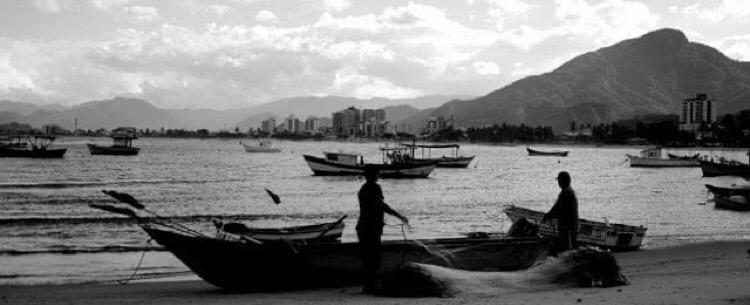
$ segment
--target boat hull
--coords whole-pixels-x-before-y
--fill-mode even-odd
[[[722,187],[716,186],[709,184],[705,184],[706,187],[710,192],[716,196],[731,196],[735,195],[750,196],[750,186],[740,187]]]
[[[265,243],[261,245],[203,237],[195,237],[144,225],[144,230],[155,240],[171,252],[202,279],[216,286],[232,290],[255,291],[284,290],[320,287],[336,287],[360,284],[364,273],[360,257],[360,250],[357,243],[310,243],[306,245],[295,245],[291,243]],[[388,272],[407,262],[419,262],[470,270],[516,270],[530,267],[547,249],[547,243],[537,238],[474,239],[466,238],[451,239],[421,240],[430,250],[413,241],[383,241],[381,271]],[[448,253],[448,255],[438,255],[434,253]]]
[[[714,196],[715,208],[720,209],[732,210],[737,211],[750,211],[750,204],[747,200],[747,196],[743,201],[739,201],[734,199],[729,196]]]
[[[350,165],[331,162],[325,159],[308,155],[304,155],[305,160],[315,175],[324,176],[336,176],[359,175],[363,175],[366,168],[377,168],[380,177],[387,178],[427,178],[437,165],[433,162],[428,162],[416,164],[372,164]]]
[[[740,164],[736,165],[719,163],[707,161],[700,161],[700,166],[704,177],[731,176],[750,177],[750,165]]]
[[[343,222],[318,224],[314,225],[300,226],[281,228],[260,228],[246,227],[245,225],[237,223],[227,223],[215,222],[216,227],[223,233],[229,233],[224,235],[223,238],[230,238],[230,236],[247,236],[260,241],[277,241],[281,240],[292,241],[301,241],[318,240],[335,241],[341,239],[345,225]]]
[[[652,158],[642,157],[630,155],[627,155],[630,161],[630,167],[651,167],[655,168],[676,167],[699,167],[700,165],[699,160],[683,159],[674,159]]]
[[[0,157],[10,157],[33,158],[63,158],[63,157],[67,150],[66,148],[54,149],[30,149],[11,147],[0,147]]]
[[[621,224],[608,224],[584,219],[580,219],[577,241],[582,244],[596,246],[615,251],[629,251],[636,250],[640,248],[647,229],[640,226],[633,226]],[[551,237],[556,236],[556,228],[549,223],[541,223],[545,213],[515,206],[509,206],[504,211],[506,214],[514,223],[522,218],[524,218],[535,223],[540,224],[540,234]]]
[[[421,162],[436,162],[436,167],[447,168],[467,168],[476,156],[468,156],[466,157],[444,157],[440,158],[420,159],[416,159],[416,161]]]
[[[140,152],[140,148],[134,147],[107,146],[103,146],[92,144],[87,144],[87,146],[91,155],[116,155],[129,156],[136,155]]]
[[[528,155],[531,156],[550,156],[565,157],[568,155],[569,151],[554,151],[548,152],[535,150],[533,149],[527,148]]]
[[[281,152],[281,149],[272,147],[255,146],[242,143],[242,147],[243,146],[245,151],[249,153],[276,153]]]

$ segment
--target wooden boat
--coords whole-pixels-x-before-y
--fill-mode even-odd
[[[63,158],[63,157],[67,150],[66,148],[50,149],[49,147],[56,137],[52,136],[19,136],[18,142],[14,142],[2,145],[0,145],[0,157],[12,157],[35,158]]]
[[[565,157],[568,155],[569,151],[543,151],[537,150],[527,147],[526,149],[527,151],[529,156],[552,156]]]
[[[381,150],[384,154],[384,158],[387,158],[390,162],[397,163],[409,163],[414,164],[435,162],[437,167],[452,168],[467,168],[476,156],[459,156],[459,151],[460,145],[456,144],[413,144],[401,143],[399,147],[382,147]],[[440,157],[432,157],[432,149],[451,149],[453,154],[448,156],[444,155]],[[416,149],[420,149],[420,155],[416,156]]]
[[[657,148],[651,148],[645,149],[640,152],[640,156],[636,156],[627,154],[631,167],[698,167],[700,164],[698,159],[684,159],[662,158],[662,148],[655,147]]]
[[[89,143],[87,146],[91,155],[115,155],[128,156],[137,155],[141,149],[133,146],[133,140],[137,138],[136,133],[136,129],[131,127],[121,127],[113,130],[110,136],[113,140],[113,145],[109,146],[103,146]]]
[[[716,162],[712,161],[702,160],[698,162],[702,170],[703,177],[730,176],[750,177],[750,165],[735,161]]]
[[[348,153],[324,152],[324,158],[307,155],[303,155],[305,160],[315,175],[330,176],[363,175],[367,168],[373,168],[378,170],[380,177],[387,178],[427,178],[436,166],[436,162],[414,163],[416,164],[402,163],[365,163],[363,158],[360,154]]]
[[[613,224],[593,221],[580,218],[577,239],[579,243],[610,249],[614,251],[627,251],[636,250],[640,248],[647,229],[642,226],[636,226],[621,224]],[[556,228],[549,223],[542,223],[541,221],[545,213],[512,205],[505,207],[504,212],[514,223],[520,219],[524,218],[540,226],[540,233],[544,236],[556,236]]]
[[[157,225],[141,225],[148,235],[171,252],[202,279],[216,286],[230,290],[257,291],[280,290],[355,285],[360,283],[364,271],[361,263],[359,246],[356,242],[295,244],[284,242],[265,242],[261,244],[242,241],[234,241],[180,233]],[[538,238],[448,238],[411,241],[407,240],[383,241],[381,272],[388,272],[407,262],[420,262],[468,270],[488,271],[493,270],[515,270],[528,268],[547,250],[547,243]]]
[[[251,153],[276,153],[281,152],[281,149],[273,147],[271,142],[268,140],[262,140],[258,141],[257,145],[251,145],[244,143],[240,142],[240,143],[244,148],[246,152]]]
[[[722,187],[709,184],[705,184],[705,186],[710,192],[716,196],[728,196],[739,195],[750,196],[750,186],[740,186]]]
[[[310,225],[285,227],[279,228],[262,228],[248,227],[241,223],[232,222],[226,223],[217,220],[213,222],[217,229],[217,237],[225,239],[240,239],[243,237],[249,237],[261,241],[279,241],[281,240],[294,242],[314,240],[323,241],[337,241],[341,238],[345,225],[342,221],[345,216],[335,222]]]
[[[750,211],[750,203],[747,196],[740,195],[724,196],[718,196],[714,195],[715,208],[724,209],[738,211]]]

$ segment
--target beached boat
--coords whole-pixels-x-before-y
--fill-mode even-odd
[[[627,154],[631,167],[699,167],[700,163],[698,159],[684,159],[662,158],[662,148],[656,147],[645,149],[640,152],[640,156],[636,156]]]
[[[552,156],[565,157],[568,155],[569,151],[543,151],[537,150],[527,147],[526,149],[527,151],[529,156]]]
[[[141,225],[151,238],[171,252],[202,279],[216,286],[230,290],[261,291],[344,286],[360,284],[364,273],[360,257],[360,248],[357,242],[332,243],[328,242],[300,244],[281,242],[265,242],[261,244],[242,241],[234,241],[180,233],[157,225]],[[547,249],[547,243],[537,238],[447,238],[443,239],[383,241],[382,248],[381,272],[388,272],[408,262],[426,263],[468,270],[486,271],[495,270],[516,270],[530,267]]]
[[[345,225],[342,220],[345,216],[334,222],[317,224],[300,226],[294,226],[278,228],[263,228],[249,227],[241,223],[233,222],[226,223],[215,219],[214,224],[217,229],[217,237],[224,239],[241,239],[244,237],[249,237],[261,241],[279,241],[281,240],[295,242],[314,240],[319,241],[339,241],[342,235]]]
[[[750,165],[736,161],[728,161],[718,162],[705,160],[701,160],[699,163],[704,177],[731,176],[750,177]]]
[[[617,251],[625,251],[636,250],[640,248],[647,229],[642,226],[636,226],[621,224],[616,224],[580,219],[577,238],[578,242],[582,244],[596,246]],[[546,213],[512,205],[508,205],[504,210],[506,214],[514,223],[522,218],[525,218],[530,221],[539,225],[540,233],[544,236],[556,236],[556,228],[549,223],[540,222]]]
[[[55,139],[55,136],[17,136],[18,140],[1,145],[0,146],[0,157],[12,157],[35,158],[62,158],[68,149],[65,148],[60,148],[54,149],[48,148]]]
[[[240,143],[244,148],[245,151],[249,153],[276,153],[281,152],[281,149],[272,146],[272,141],[265,139],[257,141],[259,142],[255,145],[252,145],[241,142]]]
[[[131,127],[121,127],[112,131],[110,136],[113,140],[113,145],[109,146],[103,146],[89,143],[87,146],[91,155],[117,155],[128,156],[137,155],[141,149],[133,146],[133,140],[137,138],[136,133],[136,129]]]
[[[401,143],[399,147],[382,147],[381,149],[385,155],[384,157],[394,163],[408,163],[415,164],[435,162],[437,167],[454,168],[467,168],[476,156],[460,156],[459,151],[460,145],[456,144],[413,144]],[[440,157],[432,157],[432,149],[452,149],[451,155],[443,155]],[[420,156],[416,155],[417,148],[420,152]]]
[[[402,163],[365,163],[361,155],[353,153],[331,152],[324,152],[324,158],[307,155],[303,155],[306,162],[315,175],[326,176],[362,175],[367,168],[377,169],[380,177],[387,178],[427,178],[436,166],[436,162],[414,163],[416,164]]]

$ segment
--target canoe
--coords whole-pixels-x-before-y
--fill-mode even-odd
[[[284,242],[267,242],[260,245],[254,243],[183,234],[159,226],[146,224],[141,226],[148,235],[172,253],[202,279],[215,286],[230,290],[255,291],[271,291],[325,287],[338,287],[360,284],[364,271],[361,263],[359,246],[356,242],[295,244]],[[381,272],[393,271],[399,266],[409,262],[427,263],[467,270],[483,271],[516,270],[530,267],[547,250],[547,242],[537,238],[448,238],[411,241],[407,240],[383,241]]]
[[[750,203],[747,196],[737,195],[731,196],[714,196],[715,208],[722,209],[732,210],[737,211],[750,211]]]
[[[141,149],[137,147],[119,146],[104,146],[92,144],[87,144],[87,146],[91,155],[117,155],[128,156],[137,155]]]
[[[303,155],[306,162],[315,175],[322,176],[336,176],[359,175],[363,175],[366,168],[373,168],[378,170],[380,177],[387,178],[427,178],[437,165],[433,162],[429,162],[413,164],[403,163],[386,164],[338,162],[330,159],[323,158],[307,155]]]
[[[627,155],[630,161],[630,167],[652,167],[656,168],[673,167],[698,167],[701,165],[697,159],[670,159],[650,157],[643,157],[631,155]]]
[[[699,161],[700,166],[704,177],[731,176],[750,177],[750,165],[738,162],[730,163],[721,163],[709,161]]]
[[[568,155],[569,151],[545,151],[535,150],[527,147],[526,149],[528,153],[529,156],[554,156],[565,157]]]
[[[342,221],[310,225],[285,227],[279,228],[261,228],[249,227],[241,223],[233,222],[222,222],[217,220],[213,222],[218,231],[217,237],[227,239],[241,239],[241,237],[248,237],[262,241],[277,241],[282,240],[295,242],[312,240],[323,241],[337,241],[341,238],[345,225]]]
[[[578,242],[582,244],[596,246],[615,251],[629,251],[636,250],[640,248],[647,229],[642,226],[635,226],[622,224],[598,222],[584,219],[579,219],[579,228],[577,238]],[[504,212],[514,223],[523,218],[540,225],[540,232],[543,236],[547,236],[551,237],[556,236],[556,228],[549,223],[542,223],[541,221],[545,213],[512,205],[505,207]]]

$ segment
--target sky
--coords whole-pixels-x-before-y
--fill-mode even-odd
[[[411,1],[292,0],[4,0],[0,2],[0,98],[41,104],[54,103],[69,105],[121,96],[143,98],[162,108],[204,108],[227,109],[251,106],[293,96],[332,95],[359,97],[409,98],[435,94],[461,94],[481,96],[526,76],[548,72],[577,55],[665,27],[680,29],[691,40],[715,47],[734,60],[750,61],[750,0],[667,0],[653,1],[619,0],[420,0]]]

